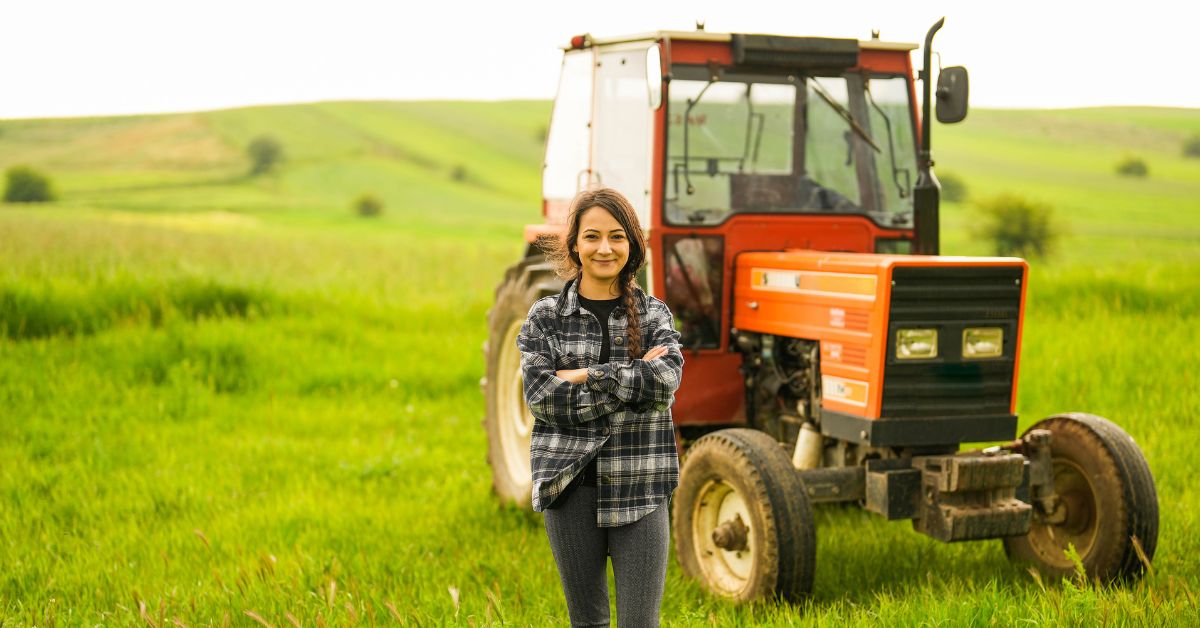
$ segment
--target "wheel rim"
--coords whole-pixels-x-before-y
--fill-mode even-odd
[[[1033,548],[1045,563],[1060,569],[1069,570],[1075,566],[1063,551],[1073,544],[1077,553],[1083,559],[1090,555],[1094,547],[1099,527],[1099,510],[1096,497],[1097,492],[1091,480],[1081,467],[1072,461],[1056,457],[1052,463],[1055,490],[1065,511],[1065,519],[1059,524],[1036,523],[1031,527],[1028,538]]]
[[[693,518],[693,541],[698,562],[707,580],[715,590],[726,595],[735,595],[747,586],[754,568],[754,551],[757,540],[749,510],[744,499],[734,487],[719,480],[710,480],[702,488],[695,503]],[[734,532],[734,538],[729,538],[731,528]],[[718,546],[718,540],[722,541],[724,547]]]
[[[503,336],[498,363],[497,402],[498,433],[505,468],[515,484],[526,484],[531,481],[530,446],[534,418],[524,400],[523,383],[520,368],[520,353],[516,346],[516,339],[523,322],[519,320],[513,323]]]

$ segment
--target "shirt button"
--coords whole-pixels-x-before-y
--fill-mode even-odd
[[[611,477],[608,475],[604,475],[600,477],[600,483],[603,484],[611,484]]]
[[[610,428],[606,426],[607,427],[602,427],[600,430],[600,434],[605,436],[609,435],[610,431]]]
[[[623,345],[623,337],[619,336],[617,336],[614,341],[616,345]]]
[[[602,376],[602,372],[596,369],[592,369],[588,371],[590,375],[595,378],[599,378]]]

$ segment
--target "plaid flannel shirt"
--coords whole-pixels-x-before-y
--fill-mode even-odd
[[[655,346],[668,346],[668,353],[650,361],[630,360],[626,346],[627,319],[623,303],[615,308],[609,320],[610,363],[598,364],[603,334],[596,316],[579,305],[577,280],[568,281],[559,295],[545,297],[533,304],[518,336],[525,400],[535,418],[531,444],[534,511],[544,511],[595,455],[599,478],[597,525],[605,528],[634,522],[666,502],[678,483],[679,467],[671,411],[675,393],[681,381],[683,357],[670,310],[663,302],[637,289],[643,352]],[[558,369],[589,368],[586,382],[574,384],[554,375]]]

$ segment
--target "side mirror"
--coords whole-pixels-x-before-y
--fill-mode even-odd
[[[663,78],[661,64],[660,46],[656,44],[649,47],[646,52],[646,77],[649,99],[649,106],[651,110],[656,110],[661,106],[662,102]]]
[[[966,68],[959,66],[943,68],[939,75],[936,93],[936,117],[939,122],[948,124],[959,122],[966,118],[968,107],[968,74]]]

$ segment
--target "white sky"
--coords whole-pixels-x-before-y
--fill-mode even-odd
[[[612,35],[662,29],[690,30],[701,17],[711,31],[868,38],[872,29],[880,29],[884,40],[921,42],[928,27],[941,16],[948,18],[933,47],[943,53],[943,65],[966,65],[970,72],[972,107],[1057,107],[1110,105],[1200,106],[1200,45],[1195,43],[1200,3],[1157,0],[1134,2],[1027,0],[996,1],[868,0],[835,2],[738,0],[671,2],[613,0],[571,1],[412,1],[136,0],[32,0],[6,3],[0,37],[0,118],[38,117],[198,110],[256,104],[348,99],[468,99],[553,98],[562,46],[574,34]]]

